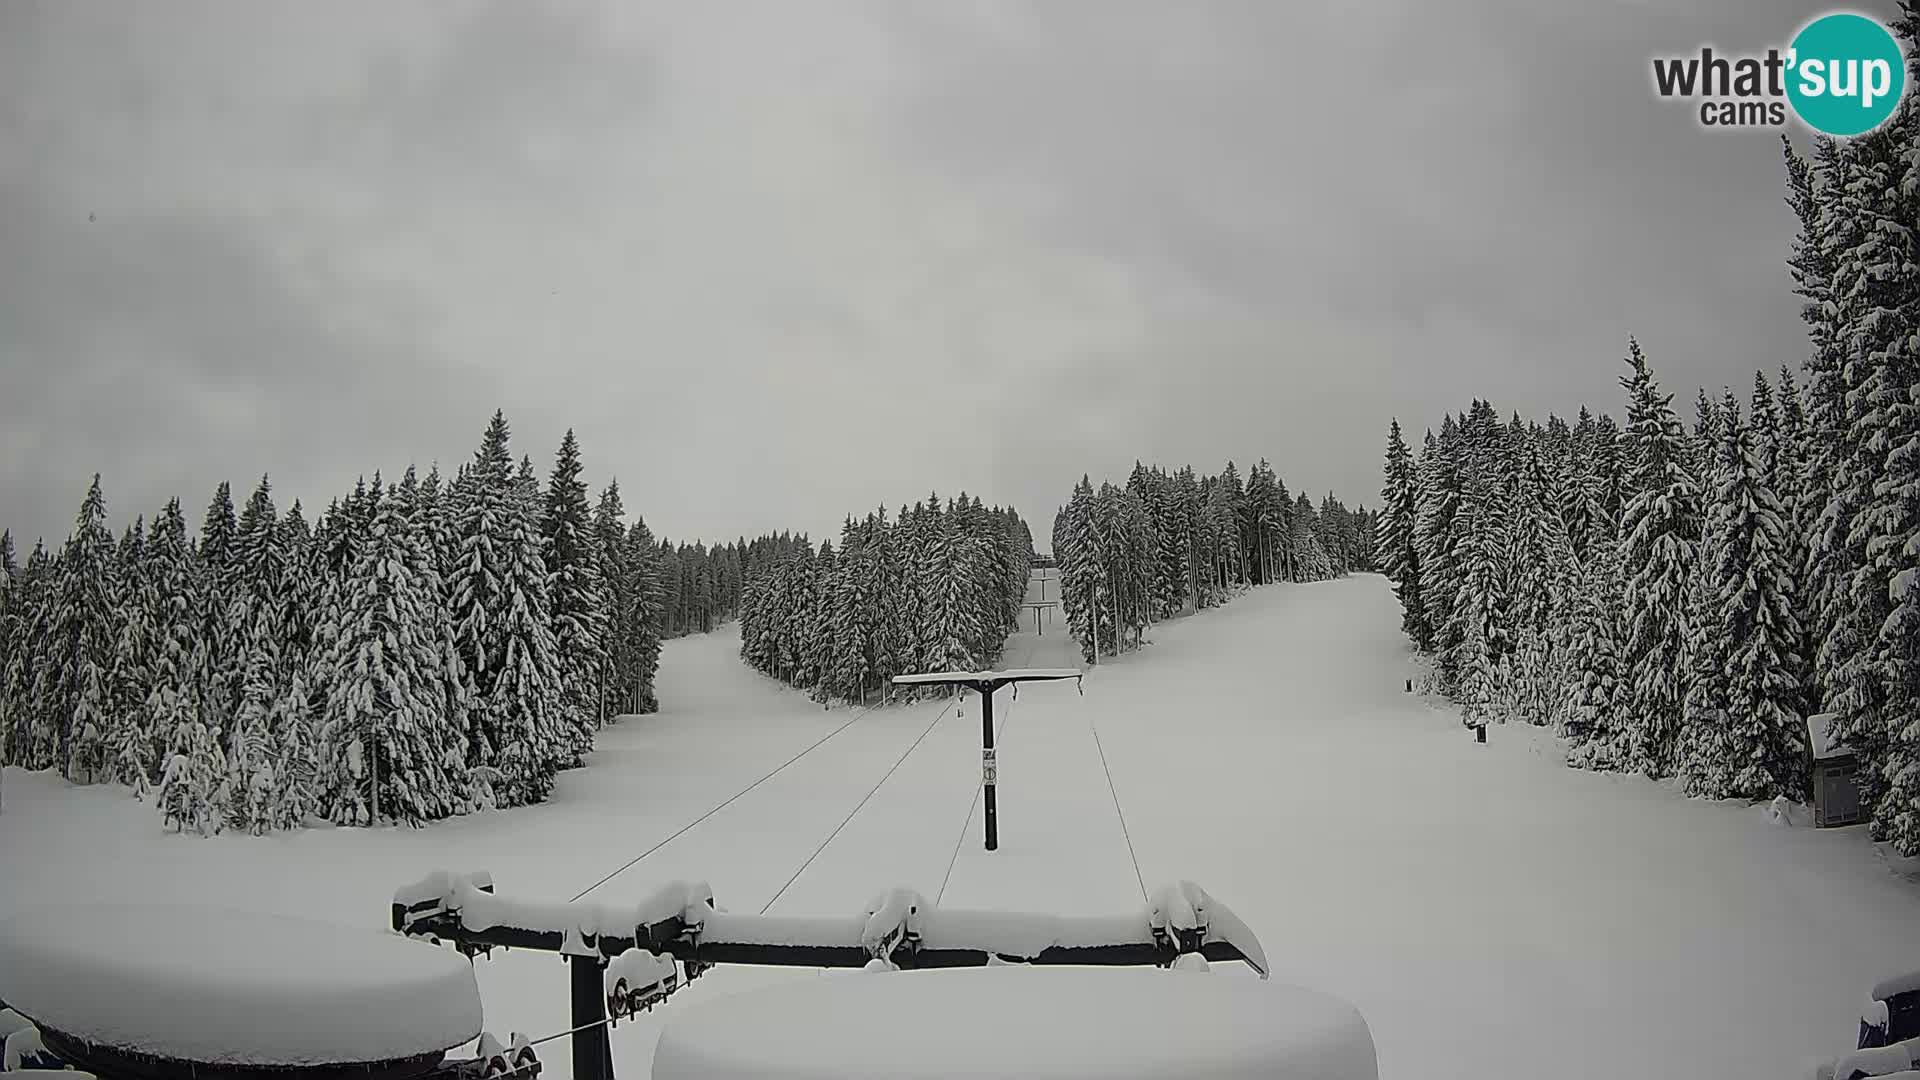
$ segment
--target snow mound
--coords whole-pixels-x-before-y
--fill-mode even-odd
[[[1920,1038],[1882,1047],[1856,1049],[1840,1056],[1834,1064],[1834,1077],[1850,1079],[1856,1075],[1883,1077],[1912,1075],[1910,1071],[1920,1064]]]
[[[1307,989],[1267,981],[1153,969],[1032,968],[1012,966],[899,972],[883,978],[848,978],[789,983],[721,998],[679,1013],[664,1027],[652,1063],[653,1080],[733,1080],[737,1078],[1098,1077],[1272,1077],[1281,1080],[1378,1080],[1375,1046],[1365,1021],[1351,1005]]]
[[[1784,827],[1809,827],[1813,821],[1813,814],[1810,807],[1793,801],[1784,796],[1776,796],[1771,802],[1761,807],[1761,813],[1769,823]]]
[[[473,1039],[481,1032],[481,1001],[470,964],[455,953],[386,933],[267,914],[154,904],[80,905],[25,910],[0,922],[0,999],[44,1029],[106,1046],[194,1062],[275,1066],[384,1061],[439,1053]]]
[[[4,1051],[0,1053],[0,1068],[10,1075],[38,1065],[47,1055],[38,1030],[28,1024],[8,1034],[4,1041]]]

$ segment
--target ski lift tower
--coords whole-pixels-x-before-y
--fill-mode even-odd
[[[1079,669],[1059,668],[1055,669],[1020,669],[1001,671],[924,673],[897,676],[892,680],[895,685],[952,685],[975,691],[980,695],[983,729],[983,766],[985,849],[992,852],[998,848],[996,794],[996,764],[994,738],[993,695],[1002,686],[1028,681],[1050,681],[1073,679],[1078,686],[1083,674]]]

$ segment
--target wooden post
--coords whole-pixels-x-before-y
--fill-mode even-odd
[[[613,1074],[605,1008],[605,992],[602,964],[598,955],[569,955],[567,959],[571,986],[571,1028],[575,1029],[570,1038],[574,1080],[612,1080]]]
[[[982,701],[981,706],[983,730],[983,767],[985,846],[986,851],[994,851],[998,847],[996,794],[997,766],[994,738],[993,705],[993,685],[982,684],[978,687]]]

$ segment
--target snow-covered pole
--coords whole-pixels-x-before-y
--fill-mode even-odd
[[[993,704],[994,687],[990,685],[976,687],[982,700],[984,817],[985,839],[985,850],[993,851],[998,849],[996,792],[997,766],[994,739]]]
[[[1027,681],[1042,681],[1083,678],[1078,669],[1021,669],[1006,671],[928,673],[894,676],[894,684],[933,685],[951,685],[976,691],[982,698],[983,749],[982,756],[984,797],[985,845],[987,851],[996,850],[998,845],[996,791],[997,765],[994,741],[993,694],[1002,686]]]

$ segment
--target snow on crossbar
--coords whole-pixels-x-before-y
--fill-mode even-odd
[[[1211,961],[1241,960],[1265,977],[1269,968],[1257,938],[1231,910],[1188,881],[1159,891],[1164,900],[1130,915],[1084,916],[937,909],[911,890],[897,889],[880,895],[866,911],[842,916],[770,916],[716,911],[707,885],[675,882],[638,904],[622,908],[593,904],[523,903],[484,892],[467,876],[442,872],[395,892],[392,929],[409,936],[450,943],[470,954],[496,947],[523,948],[610,959],[637,947],[702,968],[717,964],[859,968],[880,956],[903,968],[985,966],[994,960],[1038,964],[1170,966],[1182,953],[1199,953]]]
[[[895,676],[891,682],[898,684],[969,684],[988,682],[1003,684],[1013,682],[1070,679],[1079,679],[1084,674],[1077,669],[1061,668],[1043,669],[1016,669],[1001,671],[919,673]]]
[[[529,903],[495,895],[490,875],[439,872],[395,891],[390,913],[394,932],[452,946],[469,957],[498,947],[535,949],[565,955],[570,969],[572,1054],[575,1080],[603,1080],[612,1073],[607,1025],[611,1000],[615,1017],[650,1007],[717,964],[894,970],[981,967],[1003,964],[1173,967],[1185,957],[1244,962],[1266,979],[1268,964],[1258,941],[1238,916],[1189,881],[1162,889],[1153,903],[1129,915],[1080,917],[1010,912],[939,910],[911,889],[897,888],[878,894],[863,911],[841,916],[794,917],[728,913],[718,910],[705,883],[672,882],[636,904]],[[668,977],[675,961],[685,966],[685,978]]]

